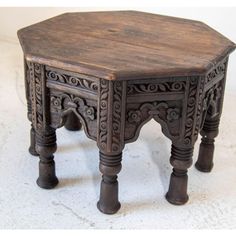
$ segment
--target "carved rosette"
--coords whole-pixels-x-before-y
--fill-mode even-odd
[[[180,108],[174,107],[169,107],[168,103],[164,102],[153,102],[151,103],[146,103],[142,104],[138,110],[132,110],[128,111],[127,121],[130,123],[139,123],[143,121],[142,113],[147,113],[148,116],[151,116],[155,118],[157,116],[161,119],[166,122],[174,122],[174,121],[179,119],[180,117],[181,111],[180,113]]]
[[[181,135],[182,125],[182,102],[186,88],[186,77],[179,77],[177,78],[153,79],[138,81],[133,81],[128,83],[127,92],[128,100],[126,116],[125,137],[126,142],[130,142],[134,141],[138,138],[139,132],[142,126],[152,118],[158,122],[162,126],[162,130],[164,134],[172,140],[176,140],[180,139]],[[143,99],[153,101],[151,102],[143,102],[142,103]]]
[[[140,130],[143,125],[152,118],[161,124],[162,130],[165,135],[171,139],[174,144],[187,147],[192,147],[197,138],[199,132],[206,116],[213,118],[220,115],[222,107],[227,58],[206,74],[206,76],[198,76],[175,78],[162,78],[158,81],[154,79],[134,81],[114,81],[110,80],[89,78],[59,70],[57,71],[36,63],[28,62],[29,83],[30,87],[29,92],[30,100],[32,104],[32,122],[36,130],[44,130],[46,125],[56,128],[63,125],[64,119],[70,112],[74,112],[81,120],[84,126],[87,136],[97,141],[100,151],[105,154],[117,154],[121,152],[125,143],[136,140]],[[53,86],[46,88],[46,80],[55,82]],[[50,117],[43,113],[45,109],[51,109]],[[78,91],[86,91],[81,97]],[[69,87],[77,89],[72,90],[68,92]],[[66,85],[65,88],[57,84]],[[94,96],[90,96],[92,92]]]
[[[87,105],[86,100],[77,96],[63,92],[60,92],[52,90],[50,94],[50,103],[51,119],[51,123],[52,127],[57,128],[58,128],[64,125],[66,117],[69,113],[73,112],[80,120],[83,123],[85,131],[87,136],[95,140],[95,136],[90,132],[90,128],[89,126],[94,127],[96,124],[97,114],[97,110],[95,106],[91,106]],[[91,125],[92,122],[92,126]]]
[[[172,139],[177,139],[180,134],[181,119],[182,113],[181,102],[178,103],[178,105],[172,101],[165,102],[161,101],[157,101],[148,103],[143,103],[136,109],[128,109],[126,117],[126,127],[127,131],[126,139],[127,142],[134,141],[138,136],[139,131],[144,124],[152,118],[162,125],[162,129],[164,134],[168,137]],[[127,135],[131,135],[130,138]]]
[[[95,120],[96,116],[96,112],[95,107],[85,105],[85,100],[76,96],[75,96],[72,94],[61,93],[61,94],[52,93],[51,96],[51,110],[52,112],[56,112],[63,113],[61,112],[67,113],[70,111],[74,112],[76,115],[85,117],[86,118],[90,120]]]
[[[126,141],[129,142],[136,140],[140,129],[147,121],[153,118],[159,123],[161,124],[163,133],[172,140],[174,144],[188,147],[192,147],[197,138],[200,128],[203,107],[202,105],[204,92],[205,78],[204,76],[195,76],[193,77],[180,78],[183,80],[176,82],[177,78],[166,82],[161,82],[154,84],[150,83],[138,84],[131,84],[128,88],[128,95],[134,98],[138,94],[142,94],[148,96],[148,99],[156,101],[152,102],[135,103],[134,99],[130,100],[133,102],[128,105],[126,124]],[[172,96],[175,100],[169,100]],[[167,99],[163,100],[164,95]],[[158,101],[154,99],[158,97]]]
[[[99,121],[100,127],[99,125],[98,140],[98,145],[101,152],[106,153],[120,153],[124,146],[124,125],[122,121],[125,114],[125,106],[126,86],[126,82],[102,80],[100,82],[100,88],[99,111]]]

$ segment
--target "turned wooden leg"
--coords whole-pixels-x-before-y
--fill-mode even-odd
[[[214,120],[205,120],[203,128],[200,133],[201,133],[202,137],[199,152],[198,159],[196,163],[195,162],[195,166],[199,171],[204,172],[209,172],[212,170],[213,166],[214,145],[215,138],[218,134],[219,120],[219,118],[218,118]]]
[[[113,214],[117,212],[120,208],[120,203],[118,199],[118,186],[117,175],[120,171],[121,170],[121,166],[122,152],[118,155],[106,155],[102,153],[100,153],[100,163],[99,167],[102,174],[102,179],[100,191],[100,198],[97,204],[98,209],[102,212],[106,214]]]
[[[188,178],[187,174],[187,170],[192,164],[192,162],[193,148],[185,148],[177,147],[172,144],[170,162],[173,167],[173,171],[170,178],[170,182],[169,189],[166,195],[166,199],[171,203],[176,205],[180,205],[184,204],[188,201],[187,186]]]
[[[37,180],[37,182],[38,186],[42,188],[49,189],[53,188],[58,184],[58,180],[55,173],[55,165],[53,153],[57,150],[56,143],[56,137],[55,130],[50,130],[50,132],[42,134],[36,133],[36,150],[39,155],[40,159],[39,164],[39,176]]]
[[[82,125],[78,117],[72,112],[67,116],[65,124],[65,127],[66,129],[72,131],[77,131],[81,129],[82,127]]]
[[[29,153],[34,156],[38,156],[39,155],[36,151],[36,134],[34,129],[32,125],[31,124],[30,137],[30,142]]]

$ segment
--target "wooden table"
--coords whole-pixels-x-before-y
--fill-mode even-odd
[[[26,96],[28,104],[28,118],[32,123],[30,153],[40,156],[38,185],[43,188],[54,188],[58,182],[55,172],[53,154],[56,150],[56,129],[63,126],[71,130],[79,130],[82,125],[87,136],[96,141],[100,152],[100,170],[102,174],[100,197],[98,204],[99,211],[109,214],[115,213],[119,210],[117,174],[121,171],[122,151],[126,143],[133,142],[138,138],[141,127],[152,118],[161,125],[163,134],[169,138],[172,142],[170,163],[173,167],[166,199],[172,204],[184,204],[188,201],[187,188],[187,169],[191,166],[194,144],[200,131],[202,138],[198,159],[196,166],[198,170],[207,172],[211,170],[213,165],[214,138],[217,136],[222,107],[228,58],[229,54],[235,49],[235,44],[202,22],[133,11],[119,11],[115,12],[99,12],[67,13],[30,26],[20,30],[18,34],[24,53],[25,68]],[[154,130],[152,135],[157,135]]]

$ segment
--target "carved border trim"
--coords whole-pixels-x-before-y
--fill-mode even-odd
[[[98,109],[99,109],[98,129],[98,145],[100,145],[100,149],[105,150],[106,150],[107,146],[107,142],[108,138],[107,139],[108,133],[108,128],[109,124],[107,124],[108,122],[108,114],[107,116],[109,106],[108,102],[109,94],[108,96],[109,88],[109,81],[107,80],[101,80],[100,85],[100,98],[99,105]]]
[[[60,84],[66,85],[78,88],[89,91],[91,94],[91,92],[97,94],[98,92],[98,79],[94,80],[91,80],[86,77],[87,78],[84,78],[80,75],[73,74],[69,74],[68,72],[55,69],[48,67],[46,67],[46,77],[49,81],[56,82]]]
[[[187,101],[187,105],[185,123],[184,144],[187,145],[193,144],[192,143],[192,139],[194,130],[195,116],[197,99],[198,85],[199,78],[197,77],[190,77],[189,80],[189,84]]]
[[[219,78],[225,75],[227,68],[227,66],[228,58],[225,59],[216,65],[212,70],[207,73],[205,80],[205,84],[210,84],[215,81],[216,81],[218,77]]]
[[[24,69],[25,85],[25,93],[27,104],[27,116],[29,121],[32,121],[32,112],[31,103],[30,86],[30,71],[29,66],[25,58],[24,59]]]
[[[139,84],[140,83],[135,84],[135,83],[128,84],[127,89],[127,95],[130,96],[140,94],[147,94],[160,93],[179,92],[184,92],[185,90],[186,85],[186,81],[174,81],[162,82],[158,82],[154,81],[156,82],[151,82]]]
[[[100,81],[100,96],[98,110],[99,110],[98,117],[99,117],[98,122],[98,137],[97,139],[99,148],[102,152],[111,153],[117,153],[121,152],[124,146],[124,125],[122,121],[124,121],[125,112],[126,96],[126,81],[110,81],[102,79]]]
[[[201,123],[203,116],[202,118],[203,104],[204,90],[205,82],[205,78],[203,77],[200,78],[199,88],[198,97],[198,101],[196,117],[196,123],[194,133],[194,140],[192,141],[196,141],[200,130]]]
[[[30,85],[30,92],[32,115],[32,122],[35,129],[40,130],[44,129],[46,125],[46,118],[44,113],[45,99],[43,100],[45,86],[44,73],[44,66],[40,64],[29,62]]]
[[[118,81],[119,82],[114,82],[113,87],[114,94],[113,97],[113,103],[112,122],[112,140],[111,147],[112,151],[119,151],[121,144],[122,140],[121,125],[122,121],[121,123],[122,110],[124,107],[122,108],[122,82]]]

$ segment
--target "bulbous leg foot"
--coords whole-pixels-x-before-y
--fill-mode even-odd
[[[200,146],[198,159],[196,163],[195,162],[195,166],[199,171],[204,172],[211,172],[212,169],[214,164],[213,164],[214,146],[214,139],[212,139],[202,138],[202,140]]]
[[[196,163],[195,162],[195,166],[199,171],[204,172],[209,172],[212,170],[214,163],[213,165],[214,147],[215,138],[218,134],[219,120],[219,118],[218,118],[214,120],[205,120],[203,128],[201,132],[202,137],[199,152],[198,159]]]
[[[55,187],[58,183],[59,182],[55,174],[55,164],[53,160],[52,160],[49,162],[44,162],[40,160],[39,165],[39,176],[36,182],[39,187],[46,189],[51,189]]]
[[[39,165],[39,176],[36,182],[37,182],[38,186],[45,189],[49,189],[53,188],[58,184],[58,180],[56,176],[55,169],[55,165],[53,153],[56,151],[56,136],[55,131],[51,131],[50,133],[42,135],[43,134],[36,134],[36,150],[39,155],[40,160]]]
[[[120,203],[118,200],[118,185],[117,176],[103,176],[103,179],[102,179],[100,191],[101,191],[100,198],[97,204],[98,209],[102,212],[106,214],[113,214],[117,212],[120,208]]]
[[[39,155],[36,151],[36,146],[35,148],[36,144],[35,135],[35,131],[33,127],[31,127],[30,134],[30,145],[29,150],[28,148],[30,154],[34,156],[39,156]]]
[[[166,198],[169,203],[176,205],[181,205],[185,204],[188,200],[189,198],[187,192],[187,187],[188,177],[186,173],[187,173],[186,171],[184,172],[173,170],[173,172],[171,175],[169,189],[166,195]]]
[[[117,155],[115,156],[107,155],[100,153],[100,170],[103,174],[102,179],[100,191],[100,198],[97,204],[98,209],[103,213],[108,214],[114,214],[120,209],[121,205],[118,199],[118,187],[117,174],[120,172],[121,168],[121,162],[122,154]]]
[[[169,189],[166,195],[166,198],[169,203],[176,205],[181,205],[185,204],[188,200],[189,198],[187,192],[187,185],[188,181],[187,170],[191,165],[192,164],[192,160],[193,148],[187,148],[189,149],[176,147],[173,144],[172,147],[170,162],[173,167],[173,171],[170,178],[170,182]]]

